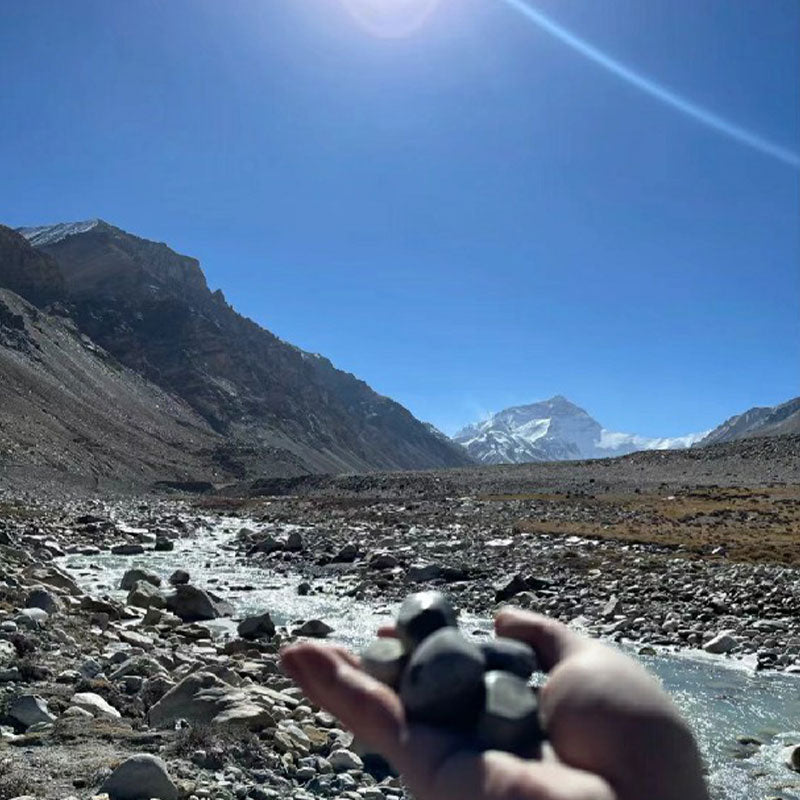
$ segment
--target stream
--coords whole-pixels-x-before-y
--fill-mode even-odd
[[[800,676],[755,671],[740,662],[695,651],[661,652],[653,656],[635,656],[657,675],[692,724],[707,763],[713,797],[729,800],[761,800],[768,797],[800,800],[800,776],[784,766],[779,754],[784,746],[800,742]],[[71,555],[59,559],[86,591],[124,599],[126,593],[116,589],[124,572],[135,565],[156,572],[165,580],[177,567],[189,571],[194,584],[218,593],[233,604],[238,617],[268,611],[277,625],[287,625],[299,620],[319,618],[336,629],[331,639],[358,649],[370,640],[379,624],[390,622],[395,607],[337,597],[331,583],[314,580],[323,591],[300,597],[295,589],[301,578],[274,575],[262,567],[245,565],[236,560],[235,533],[245,522],[237,518],[226,522],[212,521],[190,538],[176,540],[173,552],[150,552],[134,557],[116,556],[107,552],[95,556]],[[464,631],[485,636],[492,628],[490,619],[464,614],[460,618]],[[742,735],[753,736],[765,743],[748,757],[735,738]],[[235,624],[231,619],[207,623],[222,635],[235,633]],[[625,648],[632,656],[636,650]]]

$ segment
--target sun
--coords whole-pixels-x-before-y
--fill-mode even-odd
[[[400,38],[408,36],[420,28],[435,9],[440,0],[340,0],[357,22],[366,30],[373,35],[386,38]]]

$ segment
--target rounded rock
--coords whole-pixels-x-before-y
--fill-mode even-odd
[[[529,645],[518,640],[506,637],[499,637],[487,641],[481,642],[480,647],[486,660],[486,671],[498,670],[512,673],[525,680],[529,679],[534,672],[538,670],[538,665],[535,653]]]
[[[483,707],[485,658],[478,646],[467,640],[455,628],[445,627],[429,635],[414,652],[401,679],[400,696],[410,720],[445,727],[463,727],[472,725]]]
[[[435,591],[427,591],[413,594],[407,597],[402,604],[397,616],[396,625],[398,635],[408,649],[412,650],[433,633],[443,628],[455,628],[457,624],[456,613],[449,601],[442,593]]]
[[[146,798],[158,798],[158,800],[178,800],[178,791],[168,775],[165,763],[158,757],[148,754],[137,754],[123,761],[102,784],[101,791],[107,793],[112,800],[142,800]]]
[[[524,756],[537,755],[543,738],[538,713],[538,704],[535,694],[523,679],[514,674],[497,670],[487,671],[484,677],[485,696],[484,707],[476,725],[476,735],[479,745],[486,749],[502,750]]]
[[[361,654],[361,664],[364,671],[377,680],[393,688],[398,688],[403,671],[408,660],[408,652],[404,645],[399,639],[391,638],[381,638],[372,642]]]

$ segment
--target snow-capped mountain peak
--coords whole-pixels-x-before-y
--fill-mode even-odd
[[[541,461],[600,458],[622,455],[639,450],[687,448],[703,438],[707,432],[672,438],[652,438],[606,430],[584,410],[559,395],[549,399],[528,405],[509,408],[492,415],[487,419],[464,428],[453,437],[455,441],[463,445],[476,460],[485,463],[518,463]]]
[[[100,224],[101,220],[97,219],[93,219],[78,222],[62,223],[42,226],[17,228],[17,232],[23,235],[35,248],[54,244],[70,236],[87,232]]]

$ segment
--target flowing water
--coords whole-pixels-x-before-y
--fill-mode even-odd
[[[747,665],[693,651],[637,657],[658,676],[692,724],[708,765],[709,778],[715,797],[737,800],[753,800],[770,797],[800,800],[800,776],[784,767],[779,752],[788,744],[800,743],[800,677],[768,673],[755,673]],[[89,556],[70,555],[61,560],[87,591],[125,597],[117,588],[124,570],[138,565],[166,577],[179,567],[189,571],[195,584],[215,591],[233,604],[238,616],[269,611],[277,625],[319,617],[336,629],[331,638],[358,649],[372,637],[377,626],[391,620],[394,607],[336,597],[325,581],[314,581],[324,591],[301,597],[295,590],[300,579],[271,574],[269,569],[244,565],[235,558],[235,531],[244,524],[239,519],[226,523],[214,522],[191,538],[177,540],[174,552],[149,552],[133,558],[104,554]],[[462,615],[463,629],[478,635],[488,633],[492,623],[485,618]],[[755,736],[765,744],[745,759],[744,748],[736,746],[737,735]],[[235,630],[232,620],[214,622],[221,634]]]

